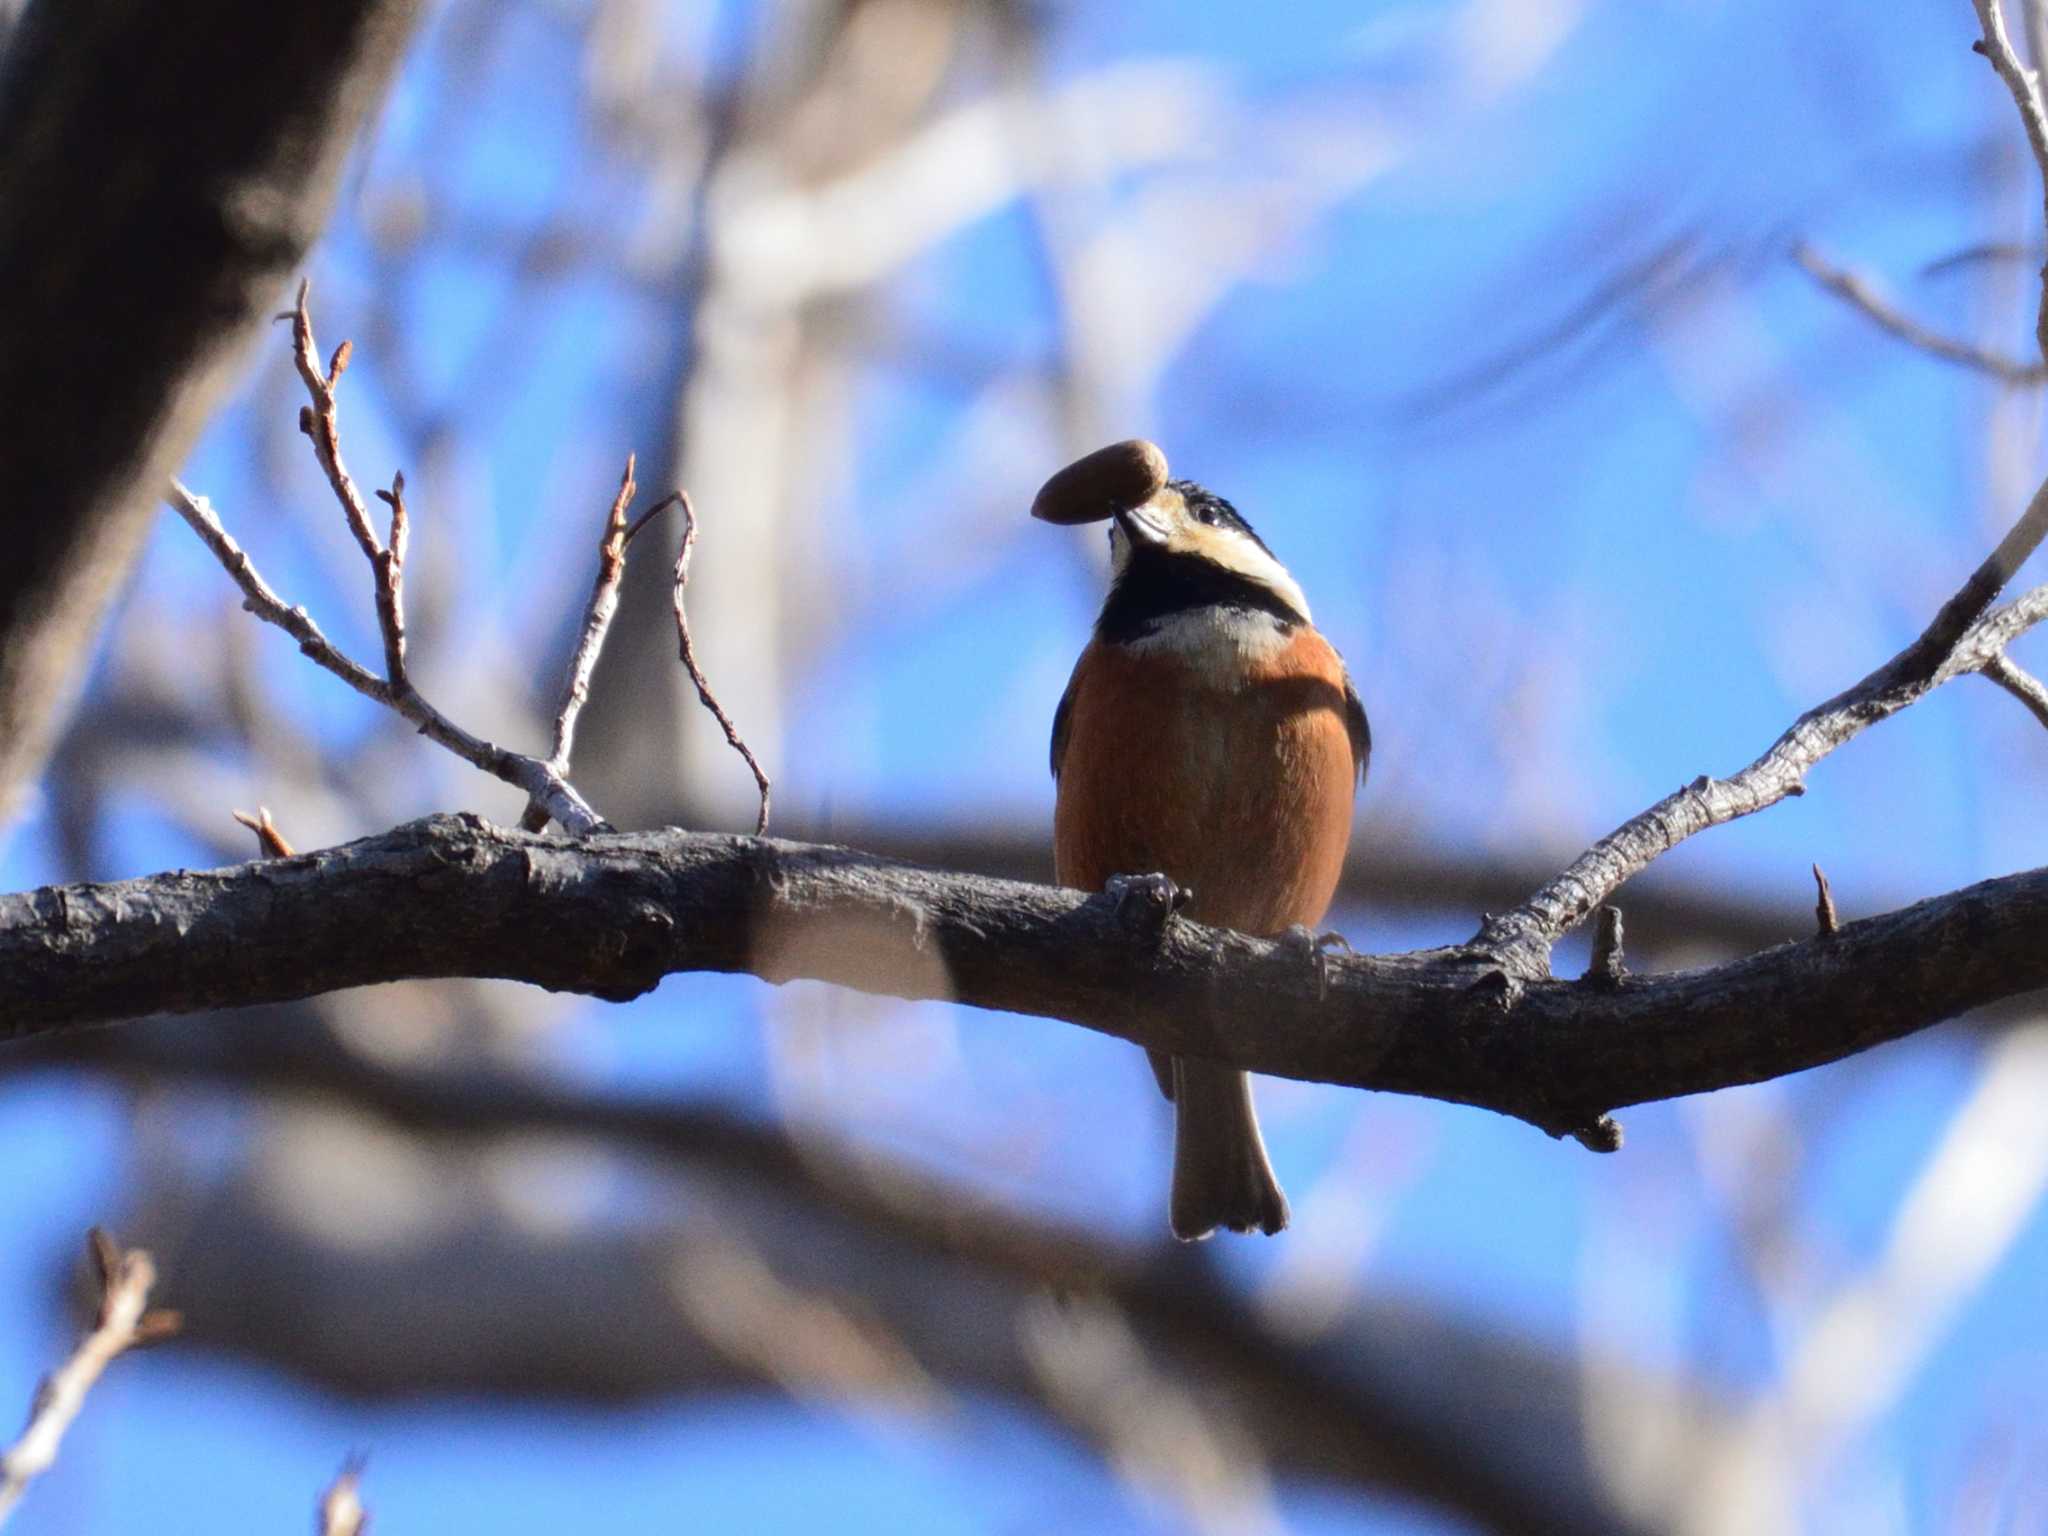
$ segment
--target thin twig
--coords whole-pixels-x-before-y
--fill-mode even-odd
[[[398,712],[427,737],[480,769],[523,790],[574,836],[601,829],[603,820],[565,778],[540,759],[504,749],[467,733],[439,712],[411,687],[396,688],[334,647],[303,607],[288,606],[261,576],[243,550],[226,531],[208,502],[173,480],[169,503],[203,540],[244,593],[244,607],[262,621],[278,626],[298,641],[300,652],[365,696]]]
[[[351,531],[367,559],[374,565],[383,549],[369,519],[367,506],[342,460],[336,404],[337,386],[352,354],[352,343],[345,340],[336,350],[329,364],[323,369],[318,356],[308,305],[310,281],[302,278],[294,310],[278,318],[292,320],[294,362],[313,403],[301,412],[300,427],[313,443],[316,457],[327,477]]]
[[[2028,62],[2038,78],[2042,70],[2048,69],[2048,5],[2041,0],[2021,0],[2022,27],[2028,43]]]
[[[2019,59],[2008,34],[2001,0],[1972,0],[1983,34],[1974,49],[1987,58],[2011,94],[2020,117],[2034,161],[2041,176],[2044,214],[2048,214],[2048,109],[2044,109],[2039,76]],[[2037,314],[2036,337],[2044,358],[2048,360],[2048,268],[2044,268],[2042,296]]]
[[[760,793],[756,835],[766,834],[770,811],[770,780],[710,687],[695,658],[685,605],[685,593],[697,530],[693,507],[687,492],[678,491],[675,497],[685,519],[685,530],[673,575],[673,607],[678,633],[680,658],[691,678],[703,705],[716,719],[733,749],[741,755],[754,776]]]
[[[1815,764],[1866,728],[1904,708],[1953,677],[1987,669],[2017,634],[2048,617],[2048,587],[2038,587],[2003,608],[1986,612],[2006,583],[2048,534],[2048,483],[2042,484],[2008,534],[1910,645],[1855,685],[1801,715],[1764,754],[1725,781],[1702,775],[1605,836],[1518,906],[1486,920],[1472,944],[1504,960],[1516,973],[1547,975],[1550,948],[1626,882],[1675,845],[1709,827],[1747,816],[1805,790],[1805,776]]]
[[[616,611],[626,552],[634,537],[676,498],[666,498],[628,525],[625,514],[636,491],[634,454],[629,456],[600,536],[598,569],[577,645],[573,652],[556,717],[550,766],[562,777],[569,775],[577,724],[588,698],[594,670]],[[543,806],[530,802],[520,824],[528,831],[539,831],[549,817]]]
[[[371,561],[376,580],[376,605],[386,658],[386,677],[395,690],[404,691],[410,688],[405,669],[406,637],[403,596],[403,568],[409,541],[409,519],[404,497],[404,473],[395,471],[390,489],[375,493],[390,509],[390,536],[388,545],[373,555]]]
[[[1605,985],[1618,985],[1625,977],[1623,914],[1619,906],[1603,906],[1599,913],[1586,979]]]
[[[233,819],[256,834],[260,849],[266,857],[277,858],[295,857],[295,850],[283,836],[273,821],[270,809],[266,806],[260,806],[255,817],[239,809],[232,811]]]
[[[1981,668],[1982,675],[1998,685],[2022,703],[2044,727],[2048,727],[2048,686],[2001,651]]]
[[[1818,935],[1822,937],[1832,936],[1838,932],[1840,925],[1838,911],[1832,894],[1830,882],[1816,861],[1811,867],[1816,886],[1816,919]]]
[[[83,1407],[85,1396],[111,1361],[129,1349],[153,1343],[176,1332],[181,1320],[175,1312],[147,1309],[148,1294],[156,1279],[153,1260],[143,1249],[122,1251],[97,1227],[88,1236],[88,1251],[94,1263],[100,1296],[95,1322],[66,1362],[44,1380],[37,1392],[24,1433],[0,1458],[0,1526],[5,1524],[31,1480],[53,1465],[63,1437]]]
[[[2048,380],[2048,363],[2029,364],[1941,334],[1914,319],[1878,293],[1868,279],[1829,261],[1803,242],[1792,249],[1792,260],[1819,284],[1850,305],[1882,329],[1923,353],[1997,378],[2011,385],[2037,385]]]
[[[337,1475],[324,1492],[318,1506],[319,1536],[361,1536],[368,1526],[368,1512],[360,1497],[360,1484],[366,1461],[359,1455],[352,1455],[344,1463]]]

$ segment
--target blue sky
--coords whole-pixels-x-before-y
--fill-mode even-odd
[[[1028,523],[1030,492],[1070,451],[1047,378],[1096,356],[1101,436],[1154,435],[1176,466],[1231,496],[1301,579],[1372,709],[1378,751],[1355,835],[1459,856],[1560,860],[1682,781],[1746,763],[1792,719],[1908,641],[2017,511],[2040,467],[2037,403],[1903,350],[1815,289],[1784,257],[1796,237],[1877,275],[1933,325],[2023,355],[2031,318],[2027,263],[1924,271],[1958,249],[2038,238],[2039,192],[1962,0],[1786,8],[1756,0],[1447,0],[1447,4],[1053,7],[1043,69],[1051,90],[1114,82],[1104,134],[1172,145],[965,220],[820,317],[822,429],[793,439],[787,521],[808,640],[781,677],[777,802],[793,817],[1046,826],[1045,729],[1099,593],[1095,536]],[[460,692],[491,665],[535,670],[585,586],[589,539],[625,451],[657,455],[669,422],[661,356],[678,318],[661,242],[683,229],[651,152],[622,152],[591,131],[585,6],[532,3],[476,28],[441,19],[416,51],[311,270],[322,339],[358,339],[344,398],[349,455],[369,481],[402,463],[419,507],[415,561],[441,563],[445,648],[420,663]],[[1913,1194],[1992,1073],[1976,1035],[1942,1030],[1785,1083],[1627,1113],[1628,1151],[1603,1160],[1483,1113],[1289,1083],[1261,1089],[1269,1139],[1304,1220],[1286,1240],[1222,1255],[1246,1288],[1281,1284],[1306,1253],[1365,1292],[1414,1298],[1570,1353],[1590,1337],[1634,1362],[1700,1376],[1734,1401],[1776,1403],[1824,1324],[1909,1234]],[[366,1449],[380,1529],[669,1519],[741,1529],[1178,1529],[1175,1511],[1138,1500],[1067,1436],[991,1401],[936,1434],[757,1398],[606,1413],[469,1401],[386,1408],[335,1400],[264,1369],[166,1352],[116,1368],[19,1530],[212,1529],[297,1520],[345,1452]],[[804,1099],[777,1044],[809,1009],[820,1071],[853,1082],[841,1129],[1039,1210],[1138,1238],[1159,1225],[1166,1125],[1137,1054],[1082,1032],[933,1005],[873,1007],[726,978],[678,978],[629,1008],[572,1007],[525,1049],[579,1081],[766,1109]],[[1817,859],[1852,916],[2048,860],[2048,740],[1997,690],[1967,678],[1851,745],[1814,774],[1809,795],[1682,848],[1657,878],[1797,911]],[[2038,1507],[2048,1227],[2034,1198],[1946,1311],[1912,1323],[1924,1291],[1879,1290],[1920,1343],[1882,1403],[1798,1464],[1792,1509],[1815,1529],[1946,1530],[1962,1510]],[[139,1155],[129,1101],[101,1085],[39,1077],[0,1083],[0,1156],[11,1169],[0,1274],[0,1392],[23,1397],[66,1333],[49,1294],[53,1262],[92,1220],[119,1219]],[[282,336],[270,336],[185,471],[283,588],[361,655],[373,651],[367,591],[295,436]],[[101,698],[151,634],[205,649],[237,615],[220,572],[167,516],[100,667]],[[271,706],[305,739],[336,752],[375,727],[369,711],[271,635],[247,637]],[[657,67],[726,79],[780,12],[660,10]],[[138,790],[116,796],[103,875],[217,860],[217,846]],[[390,813],[516,805],[454,763],[402,743],[381,793]],[[1278,1513],[1301,1531],[1434,1531],[1437,1515],[1283,1483]],[[1761,1275],[1734,1234],[1779,1133],[1804,1149],[1784,1176],[1782,1269]],[[1335,913],[1363,947],[1463,938],[1477,916]],[[62,877],[47,808],[17,830],[5,854],[10,889]],[[1053,270],[1110,287],[1078,339],[1054,307]],[[224,740],[205,764],[249,804],[267,798],[261,762]],[[588,260],[514,266],[540,229],[578,234]],[[1246,254],[1182,323],[1173,308],[1237,242]],[[1181,339],[1129,378],[1116,369],[1177,322]],[[749,535],[704,503],[706,548]],[[745,661],[699,634],[714,678]],[[1108,235],[1146,231],[1133,260]]]

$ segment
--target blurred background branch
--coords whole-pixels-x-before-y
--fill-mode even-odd
[[[324,225],[345,156],[379,105],[420,8],[415,0],[325,0],[281,16],[253,0],[211,0],[175,7],[115,0],[41,0],[25,9],[0,54],[0,335],[0,501],[17,510],[0,597],[0,813],[11,820],[61,726],[95,637],[140,545],[162,481],[185,457],[242,359],[243,346]]]

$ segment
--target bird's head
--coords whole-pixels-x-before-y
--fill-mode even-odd
[[[1150,442],[1134,440],[1104,448],[1070,465],[1048,480],[1032,506],[1033,516],[1061,524],[1111,519],[1112,588],[1104,622],[1121,612],[1142,623],[1164,614],[1207,606],[1249,609],[1291,624],[1310,624],[1310,611],[1300,586],[1230,502],[1190,480],[1168,478],[1165,456]]]

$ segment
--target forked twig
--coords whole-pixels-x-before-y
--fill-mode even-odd
[[[1856,684],[1801,715],[1763,754],[1727,780],[1701,776],[1609,833],[1518,906],[1487,920],[1473,942],[1476,947],[1512,960],[1529,974],[1547,974],[1549,949],[1625,883],[1677,844],[1710,827],[1747,816],[1805,790],[1805,776],[1818,762],[1869,726],[1897,712],[1955,676],[1991,671],[2012,638],[2048,618],[2048,586],[2034,588],[2013,602],[1987,613],[1991,603],[2048,532],[2048,484],[2043,485],[2002,541],[1910,645]]]
[[[765,835],[770,815],[770,780],[711,688],[694,655],[694,650],[686,613],[685,594],[697,530],[692,501],[686,492],[678,491],[674,498],[684,517],[685,529],[674,571],[672,591],[674,613],[678,634],[680,659],[687,670],[703,705],[715,718],[733,749],[743,758],[757,783],[759,795],[756,835]]]
[[[303,278],[298,289],[294,310],[278,317],[292,321],[294,363],[313,403],[301,409],[299,428],[313,443],[315,454],[343,511],[349,527],[366,558],[374,564],[382,550],[363,499],[341,457],[336,400],[338,384],[352,356],[352,342],[343,340],[324,369],[319,361],[308,304],[310,281]]]
[[[177,1312],[147,1309],[148,1294],[157,1279],[153,1260],[143,1249],[121,1251],[101,1228],[88,1233],[88,1251],[93,1263],[100,1295],[95,1321],[68,1359],[45,1379],[37,1391],[24,1432],[0,1458],[0,1526],[5,1524],[31,1480],[53,1466],[64,1435],[81,1411],[86,1395],[110,1363],[124,1352],[170,1337],[182,1322]]]
[[[666,498],[628,524],[625,513],[637,489],[635,478],[636,456],[630,454],[600,536],[598,568],[577,644],[571,658],[555,720],[553,747],[548,766],[565,780],[570,772],[577,723],[588,699],[595,668],[617,608],[619,588],[625,566],[625,551],[635,537],[676,498]],[[522,818],[522,827],[535,832],[545,826],[550,814],[538,802],[530,802]]]
[[[232,812],[234,820],[256,834],[261,852],[269,858],[289,858],[295,856],[296,851],[284,837],[274,822],[269,807],[260,805],[256,816],[237,809]]]
[[[429,738],[484,771],[525,791],[573,836],[600,830],[604,822],[572,786],[540,759],[514,752],[469,734],[433,707],[412,686],[395,687],[346,655],[331,643],[303,607],[287,605],[256,569],[247,555],[225,530],[209,502],[173,480],[169,504],[203,540],[244,593],[244,607],[259,619],[284,630],[298,642],[300,652],[365,696],[398,712]]]
[[[390,509],[388,541],[379,538],[360,492],[342,460],[336,403],[338,385],[353,352],[345,340],[323,368],[319,360],[309,309],[309,283],[301,281],[294,310],[281,317],[292,322],[294,360],[311,402],[301,410],[299,425],[310,441],[350,530],[372,569],[386,675],[380,678],[329,642],[303,607],[289,605],[269,586],[205,500],[174,480],[169,503],[208,546],[243,591],[246,610],[292,635],[304,655],[366,696],[398,712],[427,737],[486,772],[527,792],[530,814],[557,821],[572,835],[584,835],[606,825],[568,781],[565,740],[558,721],[556,763],[508,750],[466,732],[428,702],[414,689],[407,672],[403,577],[411,526],[402,473],[394,474],[390,488],[375,493]],[[587,671],[604,636],[602,623],[579,649],[579,665]]]

